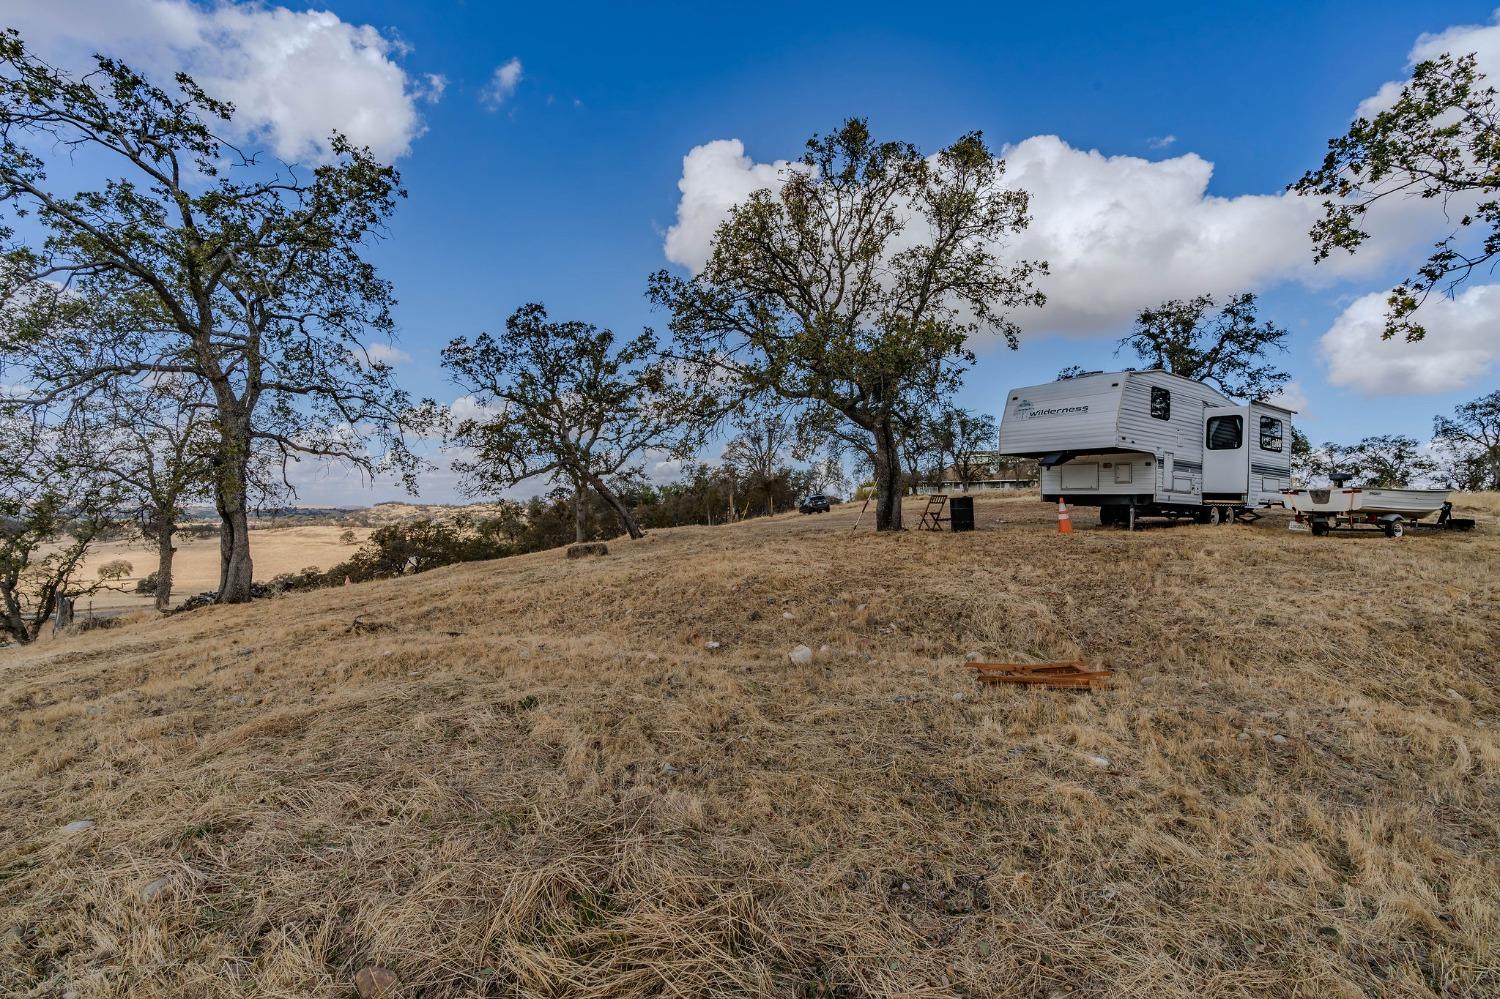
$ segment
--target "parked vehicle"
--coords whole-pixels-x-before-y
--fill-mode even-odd
[[[1208,523],[1227,523],[1255,508],[1284,504],[1283,490],[1290,489],[1291,410],[1264,402],[1239,404],[1208,385],[1160,370],[1096,373],[1010,391],[1000,429],[1001,453],[1039,459],[1043,501],[1099,507],[1101,523],[1131,526],[1141,515],[1189,518]]]
[[[1293,526],[1308,523],[1314,535],[1327,535],[1332,529],[1367,526],[1383,530],[1388,537],[1400,537],[1404,532],[1404,525],[1441,511],[1445,514],[1451,512],[1448,489],[1348,487],[1349,475],[1333,475],[1330,488],[1289,489],[1285,491],[1286,503],[1294,512]],[[1444,516],[1439,521],[1444,526],[1472,525],[1471,521],[1453,522],[1452,517]]]
[[[799,505],[799,512],[803,514],[826,513],[830,512],[831,505],[828,497],[823,495],[810,495],[802,499]]]

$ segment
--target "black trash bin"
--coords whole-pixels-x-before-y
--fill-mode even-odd
[[[949,498],[950,529],[955,532],[964,531],[971,531],[975,529],[974,508],[974,501],[972,496],[959,496]]]

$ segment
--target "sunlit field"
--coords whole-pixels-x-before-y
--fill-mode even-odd
[[[557,551],[192,613],[0,654],[0,994],[101,996],[350,995],[355,971],[379,963],[420,996],[1476,996],[1500,992],[1496,649],[1500,647],[1500,530],[1493,496],[1460,503],[1481,518],[1476,532],[1310,537],[1275,514],[1254,525],[1101,529],[1081,510],[1073,537],[1058,537],[1050,508],[1029,497],[980,498],[976,534],[851,532],[858,506],[721,527],[660,530],[594,560],[567,560]],[[1116,671],[1109,690],[1088,692],[980,688],[962,663],[972,655],[998,661],[1081,657]],[[810,665],[787,658],[799,643],[814,651]]]

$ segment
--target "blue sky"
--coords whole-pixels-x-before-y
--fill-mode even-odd
[[[1491,3],[1072,5],[883,6],[760,5],[739,11],[705,5],[501,5],[459,2],[192,6],[185,0],[80,0],[45,4],[4,0],[8,19],[61,60],[95,47],[159,71],[179,65],[229,88],[242,106],[264,94],[293,104],[290,110],[266,113],[259,135],[272,145],[363,115],[400,165],[410,194],[373,257],[397,287],[401,383],[420,394],[454,398],[436,359],[447,339],[497,327],[518,304],[540,299],[556,317],[582,319],[624,331],[665,322],[643,300],[646,274],[670,263],[663,242],[678,218],[685,156],[718,140],[740,140],[743,164],[722,144],[699,151],[708,175],[692,193],[722,201],[757,165],[796,155],[805,139],[851,115],[867,116],[878,134],[912,141],[928,152],[977,127],[1057,192],[1036,202],[1039,246],[1064,265],[1048,309],[1027,318],[1020,352],[984,342],[960,402],[994,412],[1006,388],[1047,380],[1068,363],[1097,369],[1130,363],[1111,354],[1133,311],[1190,290],[1259,292],[1265,313],[1293,331],[1287,363],[1306,402],[1305,430],[1321,441],[1392,431],[1424,436],[1434,414],[1495,388],[1500,326],[1474,325],[1481,305],[1500,322],[1500,296],[1447,303],[1452,332],[1416,375],[1368,344],[1369,302],[1423,257],[1431,224],[1402,211],[1366,259],[1338,274],[1312,269],[1299,208],[1280,196],[1383,83],[1402,79],[1424,33],[1500,53]],[[325,61],[257,71],[255,53],[317,30]],[[309,482],[303,502],[364,502],[394,496],[394,489],[359,490],[339,475]],[[1158,195],[1162,206],[1073,219],[1083,190],[1104,205]],[[1081,236],[1114,224],[1113,249],[1092,259]],[[426,499],[453,499],[451,478],[433,476]],[[1330,366],[1327,333],[1338,324],[1342,362]],[[694,258],[686,224],[674,267]],[[515,60],[505,88],[493,91],[496,69]],[[1212,164],[1206,192],[1193,187]]]

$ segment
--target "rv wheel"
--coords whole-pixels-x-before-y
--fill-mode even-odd
[[[1214,526],[1218,526],[1221,522],[1221,511],[1219,507],[1211,507],[1208,512],[1208,523]]]
[[[1329,532],[1329,525],[1327,521],[1323,519],[1313,519],[1311,526],[1311,531],[1316,536],[1326,536]]]
[[[1225,507],[1220,510],[1221,519],[1219,523],[1227,525],[1235,522],[1235,512],[1233,508]]]
[[[1387,521],[1384,526],[1384,530],[1387,537],[1392,538],[1397,538],[1402,537],[1404,532],[1402,523],[1399,519],[1395,520]]]

